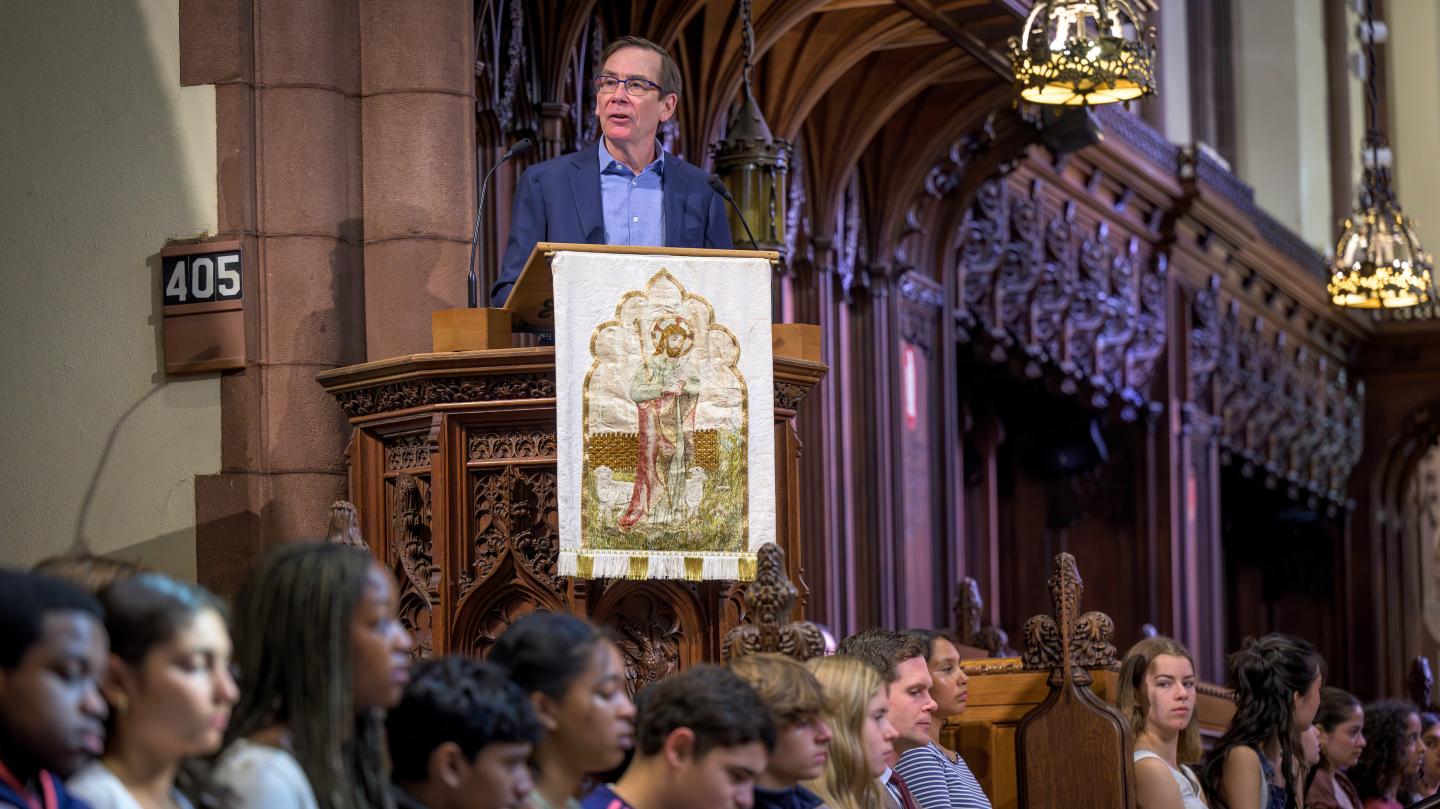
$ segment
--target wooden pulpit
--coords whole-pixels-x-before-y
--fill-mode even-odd
[[[558,535],[555,352],[550,346],[410,354],[334,370],[317,377],[350,420],[349,486],[363,536],[400,582],[402,619],[418,636],[423,654],[485,654],[501,632],[518,617],[538,609],[574,612],[612,629],[623,649],[631,691],[694,663],[720,660],[722,640],[742,620],[744,583],[573,579],[557,575]],[[799,539],[799,443],[794,424],[798,406],[827,372],[805,327],[776,326],[774,371],[777,543],[785,550],[789,577],[805,595],[804,566]],[[541,268],[546,250],[606,247],[542,245],[536,250]],[[738,251],[721,251],[724,256],[757,254]],[[646,249],[646,254],[663,255],[673,251]]]

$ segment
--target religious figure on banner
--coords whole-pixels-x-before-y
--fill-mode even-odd
[[[669,272],[661,269],[643,290],[621,295],[614,320],[599,324],[591,338],[592,363],[583,394],[585,445],[581,497],[583,534],[590,549],[736,553],[747,550],[748,475],[746,466],[748,397],[745,381],[738,369],[740,346],[732,331],[714,321],[714,309],[704,298],[687,292]]]
[[[654,321],[649,331],[653,347],[637,369],[630,386],[630,397],[637,405],[638,423],[635,483],[628,508],[618,521],[621,530],[627,531],[646,518],[653,522],[671,522],[689,516],[685,504],[685,483],[692,470],[703,475],[703,469],[693,466],[695,418],[700,386],[698,372],[686,358],[694,346],[693,332],[681,315],[671,315]],[[637,332],[642,324],[636,320]]]

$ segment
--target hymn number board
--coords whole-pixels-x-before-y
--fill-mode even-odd
[[[240,250],[236,249],[222,252],[167,256],[163,258],[162,288],[163,305],[167,306],[243,299]]]
[[[242,253],[240,241],[212,241],[203,243],[166,246],[160,250],[161,265],[160,282],[165,369],[168,374],[205,373],[243,368],[247,360],[247,342]]]

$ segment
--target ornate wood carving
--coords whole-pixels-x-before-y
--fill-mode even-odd
[[[901,339],[915,346],[927,358],[933,357],[938,319],[944,303],[943,291],[935,282],[915,272],[906,272],[900,278],[898,289],[900,302],[900,333]]]
[[[557,454],[555,432],[547,430],[533,429],[504,432],[472,432],[467,437],[467,458],[471,461],[486,461],[543,458],[555,458]]]
[[[553,467],[501,466],[471,472],[473,517],[475,533],[467,549],[467,567],[460,572],[461,599],[493,575],[505,555],[513,554],[516,564],[541,587],[556,593],[564,592],[564,583],[555,573],[559,542],[558,529],[556,475]]]
[[[1050,691],[1044,702],[1025,715],[1017,730],[1016,743],[1020,806],[1082,806],[1133,807],[1135,798],[1131,760],[1133,744],[1125,717],[1090,691],[1090,668],[1116,666],[1116,648],[1110,643],[1114,623],[1102,612],[1079,613],[1083,586],[1073,556],[1063,552],[1055,557],[1054,575],[1048,580],[1054,614],[1033,616],[1025,626],[1026,648],[1022,661],[1025,669],[1048,669]]]
[[[700,632],[700,611],[696,608],[694,585],[674,582],[616,582],[608,586],[591,617],[614,632],[625,663],[627,686],[632,696],[645,686],[678,670],[689,661],[682,652],[686,636],[694,636]]]
[[[1434,684],[1434,677],[1429,658],[1423,655],[1418,655],[1412,659],[1407,678],[1407,695],[1413,704],[1424,711],[1435,711],[1432,701],[1432,695]]]
[[[1140,262],[1138,240],[1129,239],[1123,252],[1115,247],[1106,222],[1075,246],[1073,205],[1046,215],[1036,181],[1027,196],[1017,194],[1003,177],[984,182],[962,221],[959,252],[964,316],[978,325],[973,336],[982,356],[996,362],[1022,358],[1031,377],[1049,373],[1062,381],[1059,387],[1097,408],[1118,403],[1121,417],[1131,421],[1151,406],[1154,369],[1167,343],[1168,325],[1165,308],[1166,262]]]
[[[425,469],[430,465],[431,448],[427,436],[423,435],[402,436],[386,444],[386,471]]]
[[[1351,386],[1344,368],[1332,368],[1324,358],[1312,358],[1304,348],[1291,349],[1283,332],[1266,333],[1266,323],[1258,318],[1245,325],[1237,303],[1232,302],[1221,326],[1218,367],[1214,370],[1220,401],[1220,443],[1225,461],[1238,465],[1244,475],[1261,477],[1270,488],[1282,488],[1292,499],[1328,500],[1333,509],[1346,502],[1346,482],[1361,453],[1364,386]]]
[[[757,578],[745,589],[744,600],[746,605],[745,624],[736,627],[726,634],[722,646],[724,659],[765,652],[779,652],[803,661],[824,654],[824,641],[818,626],[808,621],[790,621],[798,596],[798,591],[790,581],[786,573],[784,552],[775,543],[766,543],[757,551]]]
[[[1037,615],[1028,620],[1024,628],[1025,648],[1022,658],[1026,669],[1050,669],[1053,673],[1064,669],[1066,680],[1072,677],[1077,684],[1088,684],[1090,677],[1086,669],[1111,667],[1118,663],[1116,648],[1110,641],[1114,631],[1113,621],[1106,614],[1096,611],[1080,614],[1080,600],[1084,588],[1073,556],[1067,553],[1056,555],[1053,574],[1048,582],[1054,615]]]
[[[435,404],[476,401],[494,401],[554,398],[555,392],[553,373],[454,377],[429,377],[336,392],[334,396],[347,417],[353,418]]]
[[[392,480],[390,486],[390,522],[389,557],[395,566],[400,584],[400,619],[416,637],[419,656],[426,657],[433,654],[432,631],[433,614],[439,603],[440,568],[435,564],[431,523],[429,480],[402,472]]]
[[[1017,656],[1018,652],[1010,647],[1008,634],[1004,629],[984,623],[984,606],[977,579],[967,576],[961,579],[959,587],[960,592],[954,606],[957,640],[965,645],[986,650],[992,658]]]
[[[340,500],[332,504],[330,518],[328,522],[326,536],[327,542],[351,546],[369,550],[369,546],[361,534],[358,523],[358,515],[354,504],[345,500]]]

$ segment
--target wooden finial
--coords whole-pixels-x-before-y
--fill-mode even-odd
[[[1080,614],[1080,600],[1084,588],[1074,557],[1066,552],[1056,555],[1054,573],[1048,582],[1054,611],[1052,615],[1037,615],[1028,620],[1024,628],[1025,648],[1022,665],[1027,669],[1046,669],[1061,673],[1064,680],[1084,684],[1090,683],[1089,668],[1106,668],[1117,664],[1117,649],[1110,641],[1114,631],[1113,620],[1106,614],[1096,611]]]
[[[765,652],[778,652],[802,661],[823,655],[824,641],[819,629],[813,622],[788,620],[799,594],[785,573],[785,553],[775,543],[766,543],[757,551],[757,574],[755,580],[746,588],[744,596],[747,610],[746,623],[728,632],[722,644],[722,653],[725,659]]]
[[[1423,655],[1415,657],[1412,661],[1407,678],[1408,694],[1413,703],[1422,711],[1430,711],[1434,710],[1431,700],[1434,683],[1434,678],[1429,658]]]
[[[368,550],[368,546],[362,536],[358,526],[358,517],[356,507],[349,501],[339,500],[332,505],[327,528],[327,541],[333,544],[347,545]]]
[[[1019,655],[1010,647],[1008,633],[999,627],[983,624],[984,606],[977,580],[969,576],[961,578],[958,595],[954,608],[956,627],[956,636],[963,645],[986,650],[990,657],[1012,657]]]

